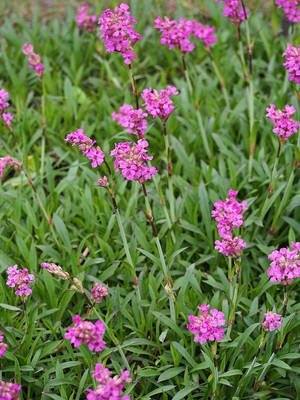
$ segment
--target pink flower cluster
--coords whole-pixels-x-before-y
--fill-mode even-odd
[[[103,334],[105,333],[105,329],[104,324],[100,321],[96,321],[94,325],[91,321],[83,321],[79,315],[75,315],[72,320],[74,323],[74,327],[68,327],[68,332],[65,333],[65,338],[69,340],[73,344],[75,348],[79,347],[82,344],[87,344],[89,349],[92,351],[99,352],[105,348],[105,343],[102,339]]]
[[[122,174],[126,180],[135,180],[141,183],[143,183],[147,180],[151,179],[151,176],[157,173],[156,167],[148,167],[145,161],[150,161],[154,157],[148,156],[147,152],[148,142],[145,140],[140,139],[137,143],[126,142],[120,143],[115,143],[115,149],[111,151],[110,155],[115,157],[114,166],[115,164],[115,170],[117,171],[121,170]]]
[[[244,10],[241,0],[224,0],[223,9],[223,14],[224,16],[229,18],[231,22],[233,22],[238,28],[242,22],[243,21],[247,19],[248,15],[248,10]],[[221,1],[219,0],[215,0],[215,2],[219,3]]]
[[[131,64],[131,60],[137,56],[133,51],[133,47],[136,41],[140,40],[142,36],[135,31],[132,25],[138,22],[131,16],[128,4],[121,3],[120,7],[116,7],[113,11],[110,9],[105,10],[99,19],[100,29],[103,33],[101,34],[100,39],[105,39],[106,52],[120,52],[124,60],[125,64]]]
[[[89,15],[88,12],[89,7],[87,6],[82,6],[81,9],[81,11],[77,13],[76,17],[77,21],[77,26],[90,32],[92,32],[94,31],[96,26],[95,25],[97,20],[97,16],[95,15]]]
[[[283,64],[290,74],[288,79],[291,81],[295,81],[298,84],[300,84],[300,44],[298,47],[294,47],[290,44],[288,44],[286,50],[282,55],[286,60]]]
[[[210,305],[203,304],[197,308],[203,313],[199,316],[188,316],[190,324],[187,325],[187,329],[193,334],[195,335],[194,341],[203,344],[208,340],[212,341],[216,340],[219,342],[221,341],[224,333],[224,329],[220,327],[225,325],[226,322],[224,318],[224,314],[216,309],[212,309],[208,312]]]
[[[119,113],[113,112],[112,115],[113,121],[117,120],[118,125],[124,127],[129,134],[133,134],[139,136],[140,138],[144,137],[147,126],[147,122],[146,117],[149,115],[140,108],[136,110],[133,106],[128,104],[125,104],[119,108]]]
[[[300,7],[299,9],[300,1],[298,0],[275,0],[275,2],[278,6],[278,8],[283,8],[284,10],[285,15],[288,20],[295,23],[300,22]]]
[[[36,54],[32,45],[31,44],[27,44],[25,43],[23,47],[23,54],[28,55],[28,59],[29,67],[34,70],[37,76],[37,77],[42,78],[42,77],[44,70],[44,66],[41,62],[41,60],[40,55]]]
[[[1,329],[0,332],[0,359],[4,357],[5,352],[8,346],[6,343],[3,343],[3,335]]]
[[[168,86],[167,89],[162,89],[159,93],[157,90],[150,87],[148,89],[144,89],[141,96],[144,101],[144,105],[148,113],[154,117],[154,118],[158,117],[164,122],[166,122],[170,115],[174,110],[173,102],[170,97],[171,95],[175,95],[179,94],[178,90],[172,86]]]
[[[206,47],[208,47],[215,43],[217,39],[214,35],[215,29],[214,27],[206,26],[195,21],[191,20],[185,20],[184,18],[180,18],[179,23],[175,20],[171,20],[166,16],[162,20],[159,16],[155,21],[154,28],[158,29],[162,35],[161,42],[163,45],[167,45],[170,50],[174,49],[176,47],[183,53],[188,52],[192,52],[196,46],[190,41],[190,37],[193,33],[195,37],[202,39]]]
[[[219,235],[223,240],[221,243],[218,239],[215,243],[215,249],[226,256],[234,257],[238,257],[243,249],[246,248],[246,243],[241,238],[237,237],[232,238],[232,229],[242,226],[244,218],[242,213],[246,210],[247,206],[247,202],[243,200],[241,204],[235,199],[239,191],[234,191],[230,189],[228,192],[229,197],[224,202],[220,200],[214,204],[215,209],[212,211],[212,215],[218,223],[218,231]]]
[[[13,159],[11,156],[7,155],[8,156],[2,157],[0,159],[0,177],[4,176],[3,175],[3,171],[6,167],[7,165],[11,166],[15,168],[21,168],[23,164]]]
[[[91,290],[91,300],[97,303],[101,303],[102,302],[104,297],[108,296],[108,291],[106,287],[98,283],[95,283]]]
[[[272,261],[270,265],[272,267],[267,271],[267,275],[271,277],[270,282],[279,282],[283,285],[291,284],[294,279],[300,277],[300,262],[299,258],[300,246],[300,241],[295,243],[291,243],[292,251],[287,248],[282,248],[279,250],[275,250],[267,257]]]
[[[6,101],[9,95],[4,89],[0,89],[0,113],[3,121],[9,128],[11,127],[11,123],[13,119],[13,116],[9,113],[4,113],[3,111],[7,108],[8,108],[10,104],[8,103],[10,102]]]
[[[266,116],[275,124],[275,128],[272,131],[278,135],[279,140],[286,142],[287,138],[293,134],[298,132],[298,127],[299,129],[300,124],[292,119],[293,114],[296,112],[294,106],[286,105],[284,109],[280,110],[276,110],[276,106],[274,104],[270,104],[270,108],[266,108],[267,113]]]
[[[262,325],[263,329],[271,331],[274,331],[276,328],[281,326],[280,318],[281,320],[281,315],[275,313],[271,311],[270,311],[266,313],[265,314],[265,320]]]
[[[65,280],[71,280],[69,273],[63,270],[60,266],[53,263],[41,263],[41,266],[42,268],[47,270],[50,274],[60,277]]]
[[[131,382],[130,374],[129,371],[121,371],[121,376],[117,376],[111,377],[111,372],[101,364],[96,364],[95,369],[93,372],[93,376],[98,383],[97,389],[93,390],[89,388],[86,390],[88,391],[87,400],[130,400],[129,396],[122,396],[122,391],[124,388],[124,382]]]
[[[103,163],[105,157],[103,152],[99,146],[95,146],[96,142],[85,135],[84,131],[82,129],[78,129],[78,130],[72,133],[67,135],[65,140],[67,143],[71,143],[73,147],[78,145],[78,148],[86,157],[92,161],[91,166],[95,168]]]
[[[21,387],[20,385],[9,382],[6,382],[0,381],[0,399],[7,400],[19,400],[19,396],[18,394],[21,389]]]
[[[13,265],[15,266],[9,266],[7,269],[8,278],[6,284],[8,286],[14,288],[16,288],[15,294],[19,296],[25,296],[25,300],[32,292],[32,290],[28,284],[29,283],[35,280],[35,276],[32,274],[28,274],[28,269],[24,268],[23,270],[19,270],[17,265]]]

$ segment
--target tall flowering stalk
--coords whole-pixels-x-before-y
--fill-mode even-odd
[[[200,317],[191,315],[188,318],[190,323],[187,325],[187,329],[193,334],[195,335],[194,342],[199,342],[202,346],[208,341],[213,342],[211,349],[211,352],[214,364],[213,375],[213,380],[212,397],[215,398],[218,396],[217,389],[218,391],[218,378],[217,349],[217,343],[222,341],[225,330],[223,327],[226,323],[225,318],[223,312],[219,311],[216,309],[211,309],[209,312],[210,305],[203,304],[197,308],[201,311]]]
[[[168,86],[167,89],[163,89],[159,92],[155,89],[150,88],[146,89],[142,92],[141,96],[144,101],[144,105],[148,113],[154,118],[159,118],[163,125],[163,130],[165,142],[166,160],[167,165],[168,181],[168,196],[170,208],[171,220],[173,224],[175,221],[175,206],[173,184],[173,169],[172,165],[171,144],[171,137],[170,132],[167,128],[167,122],[170,116],[175,108],[171,96],[179,94],[178,90],[172,86]]]
[[[22,269],[24,270],[19,270],[17,265],[13,265],[15,266],[10,266],[7,268],[7,272],[8,278],[6,284],[6,285],[12,288],[16,289],[15,292],[16,295],[21,297],[21,300],[24,304],[26,301],[28,296],[32,293],[32,289],[31,288],[28,284],[33,281],[35,280],[35,276],[33,274],[29,274],[27,268]]]
[[[25,43],[22,50],[23,54],[28,55],[28,60],[29,68],[33,69],[37,77],[39,78],[41,86],[41,123],[42,127],[41,148],[41,166],[40,173],[43,180],[44,174],[45,160],[46,132],[46,128],[45,105],[45,88],[43,76],[44,74],[44,66],[42,62],[41,64],[41,59],[40,55],[34,52],[34,47],[30,44]]]
[[[131,63],[137,56],[137,54],[133,52],[133,47],[137,41],[141,40],[142,36],[132,26],[138,22],[131,16],[128,4],[121,3],[121,5],[113,10],[109,9],[105,10],[100,17],[98,22],[100,26],[99,28],[102,32],[99,39],[105,39],[106,52],[120,52],[124,60],[124,63],[128,65],[133,87],[133,91],[136,102],[136,109],[140,108],[139,107],[138,95],[136,83],[133,73]]]
[[[111,183],[113,181],[110,167],[106,160],[103,152],[100,147],[96,145],[96,141],[92,140],[86,135],[82,129],[78,129],[78,130],[67,135],[65,141],[70,144],[74,147],[78,147],[79,151],[85,156],[92,161],[92,167],[95,168],[103,164],[106,166]],[[137,286],[138,282],[133,261],[131,255],[129,248],[121,217],[119,211],[115,196],[114,190],[110,188],[110,184],[106,176],[99,180],[99,185],[107,190],[112,202],[114,209],[114,213],[116,216],[125,252],[126,256],[129,266],[134,285]]]

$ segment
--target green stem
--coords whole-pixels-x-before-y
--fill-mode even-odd
[[[132,85],[133,93],[135,97],[136,107],[136,109],[139,109],[139,101],[137,87],[131,64],[129,64],[129,71]]]
[[[166,126],[166,122],[163,122],[163,126],[165,142],[165,147],[167,163],[168,183],[168,197],[169,201],[171,218],[171,222],[174,223],[175,221],[175,205],[174,201],[173,180],[172,164],[171,155],[171,151],[170,134],[169,130],[167,130]]]
[[[170,315],[172,320],[176,323],[176,318],[174,302],[174,296],[172,288],[173,284],[170,272],[166,264],[165,259],[159,238],[158,237],[157,230],[154,221],[152,209],[149,201],[147,192],[146,187],[144,183],[142,183],[142,188],[144,196],[146,209],[146,215],[149,222],[151,226],[154,239],[158,252],[161,266],[165,279],[166,283],[165,290],[166,293],[169,298],[170,310]]]
[[[216,355],[217,353],[217,342],[216,340],[212,346],[212,354],[214,366],[213,373],[213,389],[212,398],[218,398],[218,392],[217,394],[218,387],[218,383],[219,373],[218,368]]]
[[[41,146],[41,165],[40,170],[41,180],[43,180],[44,175],[45,161],[46,133],[46,127],[45,106],[45,87],[44,82],[42,77],[41,80],[41,89],[42,93],[41,100],[41,123],[42,127]]]
[[[221,73],[215,61],[209,48],[206,49],[210,59],[215,73],[219,81],[223,94],[227,107],[230,108],[230,102],[227,90],[226,85],[224,78]]]
[[[116,206],[115,211],[115,213],[119,228],[126,256],[128,264],[129,264],[130,268],[131,275],[132,275],[133,283],[136,287],[138,284],[138,280],[135,271],[135,267],[131,257],[131,253],[130,252],[129,247],[124,229],[120,214],[118,209]]]

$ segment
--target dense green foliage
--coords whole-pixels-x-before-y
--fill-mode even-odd
[[[116,141],[133,140],[110,117],[124,103],[134,104],[130,76],[119,54],[107,54],[98,33],[80,32],[76,25],[75,10],[67,6],[65,18],[40,19],[38,6],[29,20],[12,12],[0,29],[1,40],[0,86],[10,93],[11,111],[15,116],[12,134],[2,125],[0,156],[8,154],[23,162],[53,223],[49,225],[25,176],[10,168],[5,170],[0,187],[0,299],[1,315],[0,324],[8,349],[1,363],[1,380],[12,380],[22,385],[21,399],[85,399],[87,387],[93,387],[90,371],[96,362],[102,362],[118,374],[121,369],[130,369],[132,382],[126,385],[126,393],[133,399],[211,399],[214,379],[218,381],[217,399],[300,399],[298,281],[293,285],[282,329],[267,333],[267,340],[260,352],[261,324],[265,312],[273,308],[282,313],[283,285],[270,283],[266,272],[269,267],[268,254],[276,248],[285,247],[300,238],[300,195],[299,172],[300,136],[294,135],[283,145],[276,171],[276,184],[272,193],[268,193],[278,145],[272,124],[265,116],[265,110],[271,102],[282,108],[287,104],[294,105],[297,111],[295,119],[300,119],[296,85],[288,81],[282,58],[287,43],[298,44],[299,26],[286,26],[281,12],[276,9],[262,10],[256,3],[249,20],[253,49],[253,98],[245,81],[239,58],[235,27],[222,14],[220,5],[210,0],[191,5],[165,6],[159,1],[131,1],[131,12],[138,21],[137,30],[144,36],[135,48],[139,56],[133,67],[139,93],[149,86],[160,89],[173,84],[181,93],[173,99],[177,107],[167,124],[172,136],[173,177],[176,219],[170,229],[160,202],[162,193],[168,207],[168,188],[162,123],[152,119],[147,134],[152,162],[159,170],[159,176],[146,184],[167,265],[171,272],[174,285],[176,324],[171,319],[165,282],[150,225],[145,217],[143,194],[139,184],[125,181],[122,176],[117,176],[116,193],[120,213],[138,278],[138,289],[133,286],[115,214],[107,192],[96,183],[106,172],[104,166],[93,170],[85,157],[64,142],[66,134],[81,128],[100,145],[113,168],[109,153]],[[193,343],[193,337],[186,328],[187,315],[197,315],[197,306],[204,302],[224,312],[227,321],[232,310],[235,287],[227,278],[227,260],[213,248],[218,233],[211,212],[215,201],[226,198],[229,187],[239,191],[238,200],[248,200],[245,223],[241,235],[248,245],[242,256],[241,277],[236,304],[234,323],[218,347],[216,372],[209,344]],[[72,276],[82,280],[87,294],[94,282],[102,282],[109,287],[109,295],[96,310],[109,327],[104,337],[108,347],[97,356],[83,345],[75,350],[63,336],[74,314],[99,319],[81,294],[69,290],[69,283],[55,278],[39,267],[43,261],[57,263]],[[227,103],[212,62],[199,40],[194,52],[186,56],[187,74],[183,72],[180,55],[160,44],[160,34],[152,27],[154,18],[165,15],[173,19],[184,17],[215,26],[218,41],[212,48],[212,56],[223,77],[228,95]],[[44,87],[44,106],[46,126],[46,157],[43,177],[41,173],[41,86],[21,51],[25,42],[33,44],[45,64]],[[24,305],[5,284],[7,267],[16,264],[36,275],[32,294]],[[95,1],[95,10],[98,15],[107,7],[107,2]],[[247,63],[246,29],[242,24],[245,59]],[[254,125],[250,118],[252,97],[254,104]],[[255,152],[250,155],[250,147],[255,145]]]

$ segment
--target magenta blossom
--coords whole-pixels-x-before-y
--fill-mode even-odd
[[[0,332],[0,359],[4,357],[5,352],[8,346],[6,343],[3,343],[3,335],[1,329]]]
[[[286,60],[283,64],[288,71],[289,73],[289,80],[292,81],[294,80],[297,84],[300,84],[300,44],[298,47],[294,47],[290,44],[288,44],[286,50],[283,54],[282,56],[286,58]]]
[[[42,77],[44,70],[44,66],[41,62],[41,60],[40,55],[36,54],[32,45],[28,44],[25,43],[23,47],[23,54],[28,55],[28,59],[29,67],[34,70],[37,76],[37,77],[42,78]]]
[[[125,64],[131,64],[131,60],[138,56],[132,51],[134,44],[143,37],[135,31],[132,25],[138,22],[131,16],[128,4],[121,3],[121,5],[113,10],[109,9],[105,10],[99,19],[100,29],[103,33],[101,34],[100,39],[105,39],[106,52],[120,52],[124,60]]]
[[[7,126],[9,128],[11,128],[11,123],[13,119],[13,116],[9,113],[4,112],[9,106],[10,105],[7,99],[9,95],[4,89],[0,89],[0,112],[2,120]]]
[[[99,303],[101,303],[102,302],[104,297],[108,296],[108,291],[106,287],[98,283],[95,283],[91,290],[91,298],[94,302]]]
[[[300,262],[299,258],[300,246],[300,242],[291,243],[292,251],[287,248],[282,248],[279,250],[274,250],[268,257],[271,261],[271,268],[267,271],[267,275],[271,277],[270,282],[279,282],[283,285],[291,284],[294,279],[300,277]]]
[[[202,344],[206,343],[207,340],[212,341],[216,340],[219,342],[221,341],[224,333],[224,329],[220,327],[225,325],[226,322],[223,313],[215,309],[211,309],[209,313],[208,311],[211,306],[203,304],[197,308],[203,313],[199,316],[187,316],[190,322],[187,326],[187,328],[191,333],[195,335],[194,341]]]
[[[159,92],[155,89],[150,88],[144,89],[141,95],[144,101],[144,105],[148,113],[152,115],[154,118],[158,117],[164,122],[166,122],[170,115],[175,109],[173,102],[170,97],[173,95],[179,94],[178,90],[172,86],[168,86],[167,89],[163,89]]]
[[[243,249],[247,247],[247,246],[246,242],[242,239],[238,237],[231,238],[229,237],[225,239],[224,239],[220,242],[219,240],[215,241],[215,249],[217,250],[225,256],[227,257],[231,257],[236,258],[240,256]]]
[[[202,40],[206,48],[207,49],[214,44],[217,40],[216,36],[214,35],[215,31],[215,27],[210,26],[206,26],[200,23],[195,23],[194,30],[194,34],[195,38],[198,38]]]
[[[19,270],[17,265],[13,265],[15,266],[9,266],[7,269],[8,278],[6,284],[6,285],[13,288],[16,288],[15,294],[19,296],[24,296],[24,301],[32,292],[32,290],[28,284],[29,283],[35,280],[35,276],[32,274],[28,274],[28,269],[24,268],[23,270]]]
[[[22,163],[19,162],[12,158],[12,157],[8,155],[4,157],[0,157],[0,177],[4,176],[3,175],[3,170],[8,166],[12,166],[12,167],[20,169],[22,167]]]
[[[242,22],[248,18],[248,10],[244,10],[241,0],[224,0],[223,9],[223,14],[224,16],[229,18],[231,22],[233,22],[238,28]],[[215,2],[220,2],[220,0],[215,0]]]
[[[176,47],[183,53],[188,52],[192,52],[196,46],[190,41],[190,36],[194,30],[195,22],[186,20],[184,18],[180,18],[179,22],[172,20],[165,16],[163,21],[159,16],[155,21],[154,28],[158,29],[162,35],[161,42],[163,45],[167,45],[170,50],[174,49]]]
[[[147,122],[146,117],[149,115],[140,108],[136,110],[133,106],[128,104],[125,104],[119,108],[119,113],[113,112],[112,117],[113,121],[117,120],[118,125],[124,127],[129,134],[133,134],[139,136],[140,138],[144,137],[147,127]]]
[[[96,142],[85,135],[83,129],[79,129],[72,133],[67,135],[65,140],[67,143],[71,143],[73,147],[78,145],[78,148],[86,157],[92,161],[91,166],[95,168],[103,163],[105,158],[103,151],[101,150],[99,146],[95,146]]]
[[[21,389],[21,387],[20,385],[9,382],[6,382],[0,381],[0,399],[3,400],[19,400],[19,396],[18,394]]]
[[[278,6],[278,8],[283,8],[284,10],[285,15],[288,20],[295,23],[300,22],[300,1],[298,0],[275,0],[275,2]]]
[[[124,382],[131,382],[130,374],[129,371],[121,371],[121,375],[117,376],[111,377],[111,372],[101,364],[96,364],[95,369],[93,372],[93,376],[96,380],[98,384],[97,389],[93,390],[89,388],[87,390],[89,394],[87,396],[87,400],[130,400],[129,396],[122,396],[122,391],[124,388]]]
[[[296,110],[293,106],[286,105],[284,109],[280,110],[276,110],[276,106],[274,104],[270,104],[270,108],[266,108],[267,113],[266,115],[275,125],[273,132],[277,134],[279,139],[280,140],[285,142],[289,136],[293,134],[298,132],[298,129],[300,125],[298,122],[294,121],[292,117]]]
[[[115,143],[115,149],[111,151],[110,155],[115,157],[114,165],[116,171],[121,170],[122,174],[126,180],[135,180],[141,183],[143,183],[147,180],[151,179],[151,176],[157,173],[156,167],[148,167],[145,161],[150,161],[154,157],[148,156],[147,152],[148,142],[145,140],[140,139],[137,143],[126,142],[120,143]]]
[[[94,13],[94,15],[89,15],[88,12],[89,7],[87,6],[82,6],[81,9],[81,11],[77,13],[76,17],[77,21],[77,25],[78,27],[88,31],[91,32],[93,32],[95,30],[96,26],[97,17]]]
[[[266,313],[265,314],[265,320],[262,325],[263,329],[271,331],[274,331],[276,328],[281,326],[280,318],[281,320],[281,315],[275,313],[271,311],[270,311]]]
[[[215,209],[212,211],[212,215],[218,223],[217,228],[218,226],[219,236],[224,239],[231,238],[231,229],[233,229],[242,226],[244,218],[242,214],[247,208],[247,202],[243,200],[240,204],[236,199],[238,191],[234,191],[230,189],[228,192],[229,197],[224,201],[220,200],[214,204]]]
[[[73,345],[76,348],[83,344],[87,344],[89,349],[92,351],[99,352],[105,348],[105,343],[102,339],[103,334],[105,333],[105,329],[104,324],[100,321],[96,321],[94,325],[91,321],[83,321],[79,315],[75,315],[72,320],[74,323],[74,327],[68,327],[68,332],[65,333],[65,338],[69,340]]]

